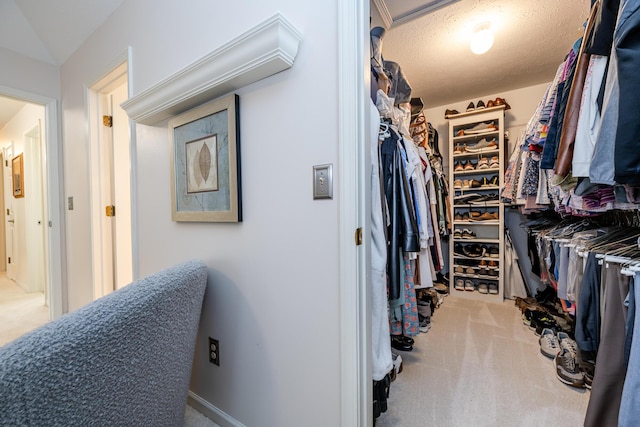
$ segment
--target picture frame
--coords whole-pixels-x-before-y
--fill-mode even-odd
[[[20,198],[24,197],[24,166],[23,155],[22,153],[12,158],[12,189],[14,198]]]
[[[179,222],[242,222],[240,158],[239,116],[239,95],[233,94],[202,105],[170,119],[168,123],[171,148],[171,192],[172,220]]]

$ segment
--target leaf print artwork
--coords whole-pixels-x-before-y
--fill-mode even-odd
[[[195,140],[185,144],[186,156],[187,194],[194,193],[218,191],[217,143],[217,135],[213,135]]]

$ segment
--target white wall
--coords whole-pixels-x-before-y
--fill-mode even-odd
[[[23,153],[24,171],[24,198],[15,198],[10,194],[11,206],[6,204],[6,208],[12,208],[14,215],[14,230],[17,246],[13,248],[15,268],[16,283],[29,292],[44,291],[44,284],[41,278],[35,284],[34,277],[39,277],[44,267],[43,260],[35,255],[42,252],[43,240],[37,241],[28,238],[38,230],[42,233],[42,224],[38,227],[34,222],[36,217],[28,209],[33,203],[36,198],[42,198],[42,192],[34,193],[34,183],[30,182],[32,175],[28,169],[32,161],[28,156],[33,150],[25,150],[25,134],[30,131],[40,123],[44,123],[44,107],[33,104],[26,104],[0,131],[0,147],[8,146],[13,140],[13,157]],[[33,264],[37,260],[41,270],[36,273],[36,268]],[[10,166],[12,159],[7,159]],[[4,222],[4,215],[0,219]],[[4,245],[4,240],[0,244]]]
[[[340,415],[340,345],[338,282],[338,200],[312,200],[312,165],[337,162],[337,2],[239,1],[221,3],[202,0],[181,1],[127,0],[107,21],[61,68],[61,101],[63,109],[65,196],[75,198],[75,210],[67,211],[68,289],[70,310],[91,301],[90,241],[87,136],[83,85],[92,83],[121,52],[132,45],[133,94],[138,93],[177,71],[279,11],[302,33],[303,40],[293,68],[240,90],[243,223],[237,224],[175,223],[170,220],[169,141],[166,126],[136,126],[138,258],[141,277],[168,266],[194,257],[206,261],[210,270],[191,385],[192,391],[247,426],[338,426]],[[220,339],[220,368],[209,363],[205,344],[208,336]]]

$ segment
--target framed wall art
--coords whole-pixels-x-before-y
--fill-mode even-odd
[[[171,147],[171,171],[172,221],[211,222],[242,222],[240,169],[239,106],[239,96],[234,94],[195,108],[169,120],[169,127]]]
[[[24,168],[23,155],[22,153],[12,158],[12,185],[13,195],[15,198],[19,198],[24,197]]]

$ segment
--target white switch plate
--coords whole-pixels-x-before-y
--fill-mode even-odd
[[[332,164],[326,164],[324,165],[317,165],[313,167],[313,199],[333,199],[333,187]]]

